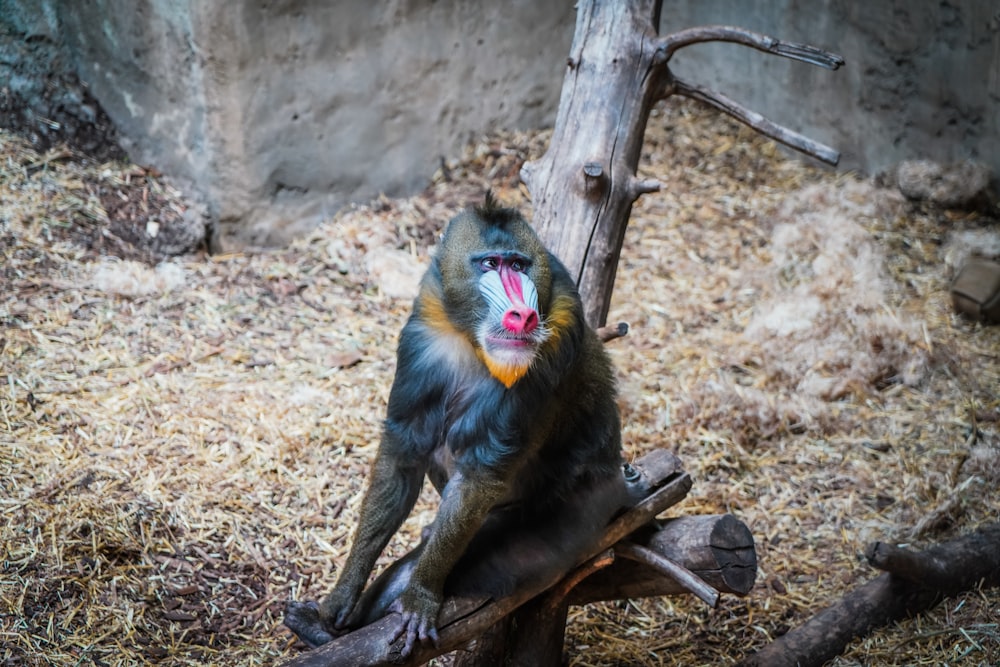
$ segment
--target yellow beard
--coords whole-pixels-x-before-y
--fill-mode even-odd
[[[484,363],[492,376],[509,388],[522,377],[526,374],[531,365],[515,365],[499,362],[493,359],[487,354],[481,351],[480,355]]]

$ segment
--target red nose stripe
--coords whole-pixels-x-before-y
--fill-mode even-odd
[[[499,270],[501,281],[506,293],[513,304],[518,305],[524,304],[522,286],[520,275],[515,271],[509,269],[506,265],[502,265]]]

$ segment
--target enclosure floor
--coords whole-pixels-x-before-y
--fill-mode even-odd
[[[395,339],[410,309],[408,293],[445,221],[492,188],[502,202],[529,210],[518,169],[545,148],[548,132],[486,137],[446,164],[424,194],[347,209],[287,249],[164,258],[152,242],[189,204],[155,173],[124,163],[96,164],[58,147],[40,156],[10,134],[0,136],[0,665],[270,665],[301,650],[280,623],[286,599],[317,599],[331,585],[346,551],[393,375]],[[865,179],[810,167],[728,120],[692,105],[671,103],[652,114],[640,172],[666,185],[634,205],[609,321],[630,323],[629,336],[608,343],[618,370],[625,446],[632,459],[658,446],[675,450],[694,479],[694,489],[673,514],[733,513],[751,527],[761,564],[756,586],[747,598],[726,597],[714,611],[688,598],[645,599],[571,609],[566,650],[571,665],[726,665],[779,636],[876,574],[859,556],[870,541],[885,540],[923,548],[1000,517],[1000,327],[984,327],[953,314],[948,283],[974,248],[1000,248],[998,221],[982,214],[924,209]],[[833,665],[987,665],[1000,663],[1000,591],[973,591],[854,643]],[[433,515],[436,499],[430,486],[379,564],[403,554]]]

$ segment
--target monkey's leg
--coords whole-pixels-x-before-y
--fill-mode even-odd
[[[424,466],[413,461],[413,454],[408,459],[393,452],[400,449],[394,442],[383,441],[372,467],[370,482],[361,506],[359,520],[350,552],[334,588],[320,604],[319,615],[327,629],[341,629],[348,625],[353,610],[378,556],[411,510],[419,493],[424,474]]]
[[[315,648],[332,640],[336,637],[325,628],[319,614],[319,605],[313,601],[302,602],[296,601],[288,601],[285,611],[284,625],[294,632],[296,636],[311,648]]]
[[[429,640],[437,641],[436,621],[443,599],[444,583],[455,564],[461,556],[491,509],[506,493],[509,483],[485,471],[477,471],[464,476],[459,472],[454,475],[445,488],[437,515],[425,542],[407,587],[391,608],[402,613],[402,621],[394,639],[405,635],[405,642],[401,653],[404,657],[410,654],[417,639],[423,642]]]

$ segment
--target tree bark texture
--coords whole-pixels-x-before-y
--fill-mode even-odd
[[[584,300],[587,321],[594,327],[604,325],[627,221],[632,203],[648,186],[639,182],[635,175],[648,115],[666,82],[667,71],[658,60],[664,56],[657,48],[657,36],[652,22],[661,0],[601,1],[579,1],[575,33],[564,80],[555,127],[549,149],[538,161],[525,163],[521,175],[531,194],[535,228],[547,246],[560,258],[574,276]]]
[[[883,543],[873,544],[866,553],[870,564],[886,572],[849,593],[836,603],[739,663],[743,667],[818,667],[841,653],[851,640],[875,628],[929,609],[944,598],[981,585],[990,587],[1000,585],[1000,524],[991,524],[964,536],[918,553]]]

